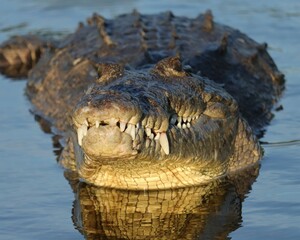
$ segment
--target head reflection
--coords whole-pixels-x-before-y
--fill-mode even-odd
[[[252,184],[258,175],[258,165],[237,174],[215,181],[203,186],[187,188],[158,191],[128,191],[96,187],[79,182],[67,176],[74,191],[75,197],[72,214],[75,227],[83,234],[86,239],[225,239],[230,233],[241,225],[241,205]]]

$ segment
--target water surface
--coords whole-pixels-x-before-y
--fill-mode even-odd
[[[12,35],[33,32],[45,33],[52,32],[58,35],[69,33],[76,27],[78,22],[84,20],[95,12],[110,18],[122,13],[130,12],[134,8],[144,13],[153,13],[170,10],[179,15],[194,17],[209,8],[213,11],[216,21],[235,27],[246,33],[259,42],[269,42],[269,51],[281,71],[286,75],[287,82],[285,94],[279,104],[283,106],[283,110],[277,112],[262,141],[279,144],[264,145],[265,153],[259,175],[242,207],[242,225],[228,235],[233,239],[299,239],[300,235],[300,159],[299,155],[300,143],[300,113],[299,109],[300,95],[300,84],[298,78],[300,71],[300,2],[291,0],[243,1],[234,0],[222,1],[190,1],[186,3],[179,1],[160,1],[130,0],[123,4],[118,1],[67,0],[63,1],[53,0],[11,0],[0,3],[0,42]],[[71,210],[74,198],[72,190],[63,175],[63,171],[56,163],[50,135],[43,133],[29,111],[30,105],[23,93],[25,81],[16,81],[0,76],[0,128],[0,155],[1,159],[0,176],[0,239],[85,239],[73,225]]]

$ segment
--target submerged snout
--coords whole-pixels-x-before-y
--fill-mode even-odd
[[[110,158],[114,159],[132,156],[137,154],[138,144],[139,146],[141,141],[137,142],[138,124],[140,121],[142,113],[137,100],[133,97],[127,94],[119,94],[114,91],[95,90],[95,91],[88,94],[82,99],[75,109],[72,118],[74,127],[77,132],[78,143],[86,155],[93,159],[106,158]],[[135,146],[132,143],[136,140]]]
[[[132,139],[130,135],[122,133],[119,128],[115,125],[116,126],[108,125],[103,126],[98,127],[94,126],[87,130],[87,134],[82,140],[82,148],[85,153],[91,158],[96,159],[100,157],[103,158],[117,159],[127,157],[127,158],[133,156],[137,154],[137,150],[132,148]]]

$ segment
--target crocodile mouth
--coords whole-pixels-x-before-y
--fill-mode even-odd
[[[204,79],[200,79],[194,76],[189,76],[181,72],[177,76],[163,77],[161,72],[151,72],[146,75],[144,73],[127,71],[123,73],[115,79],[98,82],[89,88],[74,110],[72,117],[74,129],[77,133],[77,143],[88,157],[101,163],[107,160],[130,159],[148,160],[155,159],[165,160],[169,159],[176,160],[180,159],[211,158],[211,153],[216,149],[220,151],[220,145],[224,138],[232,138],[238,114],[237,104],[229,94],[225,94],[223,90]],[[223,136],[219,136],[222,132]]]
[[[189,117],[178,116],[177,114],[173,114],[170,118],[163,122],[159,129],[155,128],[155,124],[153,121],[152,128],[148,118],[141,119],[138,121],[134,121],[128,122],[114,118],[112,118],[105,120],[94,120],[87,118],[81,123],[76,122],[77,142],[84,150],[86,154],[90,156],[113,157],[125,157],[134,156],[146,149],[153,147],[163,155],[169,155],[170,151],[169,132],[174,128],[185,131],[191,131],[195,123],[199,117],[199,115],[193,115]],[[134,120],[139,118],[130,118]],[[95,113],[90,115],[95,116]]]

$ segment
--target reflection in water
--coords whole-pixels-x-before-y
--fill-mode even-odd
[[[258,174],[258,165],[236,175],[220,180],[216,181],[204,186],[188,188],[159,191],[128,191],[94,187],[78,181],[67,171],[65,175],[73,189],[75,196],[73,208],[73,221],[76,228],[84,235],[86,239],[226,239],[230,232],[238,228],[242,220],[241,213],[241,204]]]

